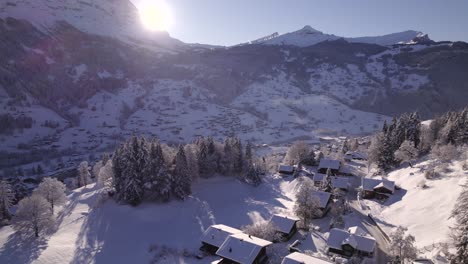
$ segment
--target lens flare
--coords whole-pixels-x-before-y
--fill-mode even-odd
[[[144,26],[151,30],[160,31],[168,31],[173,23],[173,19],[171,11],[168,5],[164,1],[160,0],[156,0],[152,1],[148,0],[138,6],[139,11],[141,20]]]

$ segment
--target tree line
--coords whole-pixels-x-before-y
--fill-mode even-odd
[[[454,152],[456,147],[468,143],[468,108],[458,112],[449,112],[437,117],[428,125],[421,125],[421,121],[417,112],[404,114],[397,118],[394,118],[391,124],[384,123],[382,130],[373,137],[369,150],[369,161],[375,164],[382,170],[387,171],[403,162],[408,162],[411,167],[411,162],[419,156],[431,152],[437,156],[448,158],[453,155],[446,155]]]
[[[112,159],[112,185],[114,193],[116,199],[133,205],[137,205],[146,199],[152,200],[167,201],[172,197],[182,200],[186,199],[191,193],[192,182],[201,177],[210,177],[220,174],[236,177],[245,182],[255,185],[260,184],[261,164],[253,155],[252,146],[248,141],[244,148],[242,142],[238,137],[228,137],[222,142],[217,141],[211,137],[200,137],[190,144],[180,144],[176,149],[162,143],[157,139],[147,139],[143,137],[134,136],[115,150]]]

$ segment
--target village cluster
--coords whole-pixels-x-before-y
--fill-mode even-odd
[[[274,240],[270,241],[251,235],[246,232],[236,228],[222,224],[215,224],[206,229],[201,238],[201,252],[218,256],[222,259],[216,263],[235,263],[248,264],[265,263],[268,258],[266,249],[274,243],[287,243],[297,232],[299,228],[300,217],[281,214],[274,214],[269,221],[277,234]],[[316,173],[305,167],[293,165],[279,164],[278,169],[278,174],[283,177],[292,177],[303,176],[311,178],[316,187],[321,187],[313,191],[313,195],[319,202],[320,213],[315,216],[320,219],[328,213],[338,190],[346,194],[351,188],[351,178],[353,174],[349,166],[338,160],[322,158],[319,163]],[[373,257],[376,249],[376,241],[373,236],[358,226],[352,226],[345,229],[331,227],[327,242],[327,249],[329,254],[338,263],[347,263],[347,259],[353,256],[366,257]],[[384,199],[395,192],[395,183],[385,179],[374,179],[362,177],[358,195],[362,198]],[[327,260],[306,254],[296,247],[301,242],[297,240],[287,245],[290,254],[282,258],[282,264],[319,264],[332,263]],[[344,161],[350,162],[358,160],[366,160],[367,156],[361,152],[349,151],[344,156]]]

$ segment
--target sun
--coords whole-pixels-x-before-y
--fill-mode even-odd
[[[137,7],[139,11],[141,20],[144,26],[151,30],[158,31],[168,31],[173,23],[173,19],[171,11],[168,5],[164,1],[160,0],[146,0]]]

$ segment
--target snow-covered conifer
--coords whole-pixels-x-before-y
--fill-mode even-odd
[[[11,217],[10,211],[9,210],[13,203],[15,196],[12,187],[7,181],[3,180],[1,181],[0,182],[0,220],[3,219],[8,219],[8,221]]]
[[[452,258],[451,263],[456,264],[468,263],[468,187],[466,184],[458,198],[452,213],[452,217],[455,217],[456,223],[452,231],[452,237],[456,250],[456,251]]]
[[[174,195],[180,199],[184,200],[187,196],[191,194],[191,179],[186,157],[184,149],[182,145],[179,145],[178,151],[176,155],[175,161],[175,165],[173,175],[173,189]]]

